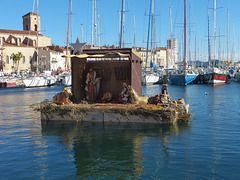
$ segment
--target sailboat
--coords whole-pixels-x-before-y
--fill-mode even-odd
[[[148,30],[147,42],[146,59],[146,63],[145,68],[142,72],[142,85],[146,86],[147,85],[151,85],[156,84],[161,81],[162,75],[161,70],[159,70],[159,67],[155,65],[153,61],[154,57],[154,53],[152,45],[152,42],[151,45],[151,58],[150,67],[146,67],[148,66],[148,62],[149,44],[150,27],[150,23],[153,27],[153,12],[154,0],[151,0],[150,3],[150,9],[151,15],[149,15]],[[152,35],[152,31],[151,34],[151,38],[153,38]],[[151,31],[153,30],[151,27]]]
[[[204,75],[204,83],[211,84],[217,84],[226,83],[228,80],[228,75],[226,71],[224,70],[219,69],[218,67],[214,67],[216,66],[215,59],[215,47],[216,31],[216,0],[214,0],[214,61],[212,64],[209,56],[209,67],[207,71]],[[211,64],[211,68],[210,66]]]
[[[23,80],[24,86],[28,88],[33,87],[42,87],[52,85],[52,81],[48,81],[50,80],[46,78],[48,77],[39,76],[35,75],[37,76],[30,76],[24,79]],[[37,74],[38,72],[38,44],[39,28],[39,23],[38,6],[38,0],[37,1],[37,37],[36,41],[37,47],[36,55],[37,59]]]
[[[71,69],[69,69],[68,59],[69,47],[69,34],[70,18],[70,14],[72,17],[72,4],[72,0],[69,0],[69,6],[68,17],[67,34],[67,38],[66,53],[65,66],[65,70],[60,76],[58,79],[58,81],[59,81],[61,85],[66,86],[72,86],[72,73]],[[77,38],[77,40],[75,44],[73,43],[71,43],[72,48],[74,48],[74,52],[77,52],[78,48],[77,50],[76,47],[79,47],[80,43],[79,38]],[[72,18],[71,16],[71,20]]]
[[[188,69],[186,68],[187,64],[186,59],[186,0],[184,0],[184,68],[181,70],[177,70],[172,73],[170,77],[170,80],[172,84],[183,85],[193,84],[194,80],[198,77],[198,74],[193,71],[194,70]]]
[[[239,67],[236,71],[234,76],[235,80],[240,82],[240,69]]]

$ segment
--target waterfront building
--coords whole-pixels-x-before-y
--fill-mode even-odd
[[[148,53],[148,58],[147,63],[146,65],[146,60],[147,52],[146,48],[139,47],[135,47],[136,51],[141,55],[142,63],[142,68],[145,68],[145,66],[150,67],[151,62],[157,66],[162,67],[166,67],[167,65],[167,61],[169,61],[170,55],[171,50],[165,47],[160,47],[156,48],[152,51],[149,50]]]
[[[38,47],[42,47],[51,46],[51,38],[43,35],[41,32],[40,23],[41,25],[40,19],[40,15],[38,15],[32,12],[30,12],[22,17],[23,19],[23,30],[0,29],[0,48],[2,49],[1,54],[1,61],[3,61],[5,66],[3,68],[3,72],[6,73],[10,73],[16,70],[15,68],[16,66],[12,59],[10,59],[12,53],[16,53],[20,52],[24,55],[23,56],[19,62],[18,70],[21,71],[27,70],[30,71],[35,71],[37,66],[37,58],[36,54],[37,44],[37,30],[39,31],[38,40]],[[40,25],[37,25],[37,21],[38,23]]]
[[[62,56],[65,55],[66,55],[66,48],[60,46],[54,45],[51,46],[43,47],[39,49],[39,71],[42,72],[45,70],[48,71],[54,71],[61,70],[70,69],[70,62],[68,59],[66,62],[66,58]],[[70,54],[70,53],[71,52],[67,53]],[[66,63],[67,61],[67,65]]]
[[[178,61],[178,40],[176,39],[170,39],[168,40],[167,41],[167,46],[169,53],[169,61],[168,65],[169,67],[173,67]]]

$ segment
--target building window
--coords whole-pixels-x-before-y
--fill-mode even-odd
[[[52,62],[51,60],[52,63],[57,63],[57,59],[56,58],[52,58]]]
[[[22,60],[23,58],[23,64],[25,64],[25,56],[23,56]]]
[[[28,28],[28,25],[26,25],[26,30],[30,30]]]
[[[37,31],[37,25],[35,23],[35,31]]]
[[[30,55],[29,60],[30,65],[32,62],[32,57]]]
[[[6,59],[6,63],[9,64],[9,56],[7,54]]]

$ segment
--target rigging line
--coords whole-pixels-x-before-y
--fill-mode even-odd
[[[177,17],[178,11],[179,10],[180,0],[178,0],[177,9],[174,20],[174,23],[172,24],[178,24],[176,23],[177,19],[176,21]],[[181,24],[182,24],[182,23],[181,22]],[[181,25],[181,27],[182,27],[182,26]]]

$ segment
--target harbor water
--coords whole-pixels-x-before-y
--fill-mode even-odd
[[[194,115],[193,120],[188,124],[166,125],[143,125],[139,124],[131,125],[116,124],[108,125],[97,124],[55,123],[41,123],[40,113],[32,110],[30,105],[52,98],[57,93],[63,90],[63,86],[56,86],[41,88],[0,88],[0,169],[1,179],[117,179],[239,179],[240,145],[240,83],[232,81],[230,83],[219,86],[207,85],[191,85],[187,86],[167,85],[172,100],[182,98],[190,105],[191,111]],[[161,85],[143,87],[143,94],[150,96],[160,93]]]

